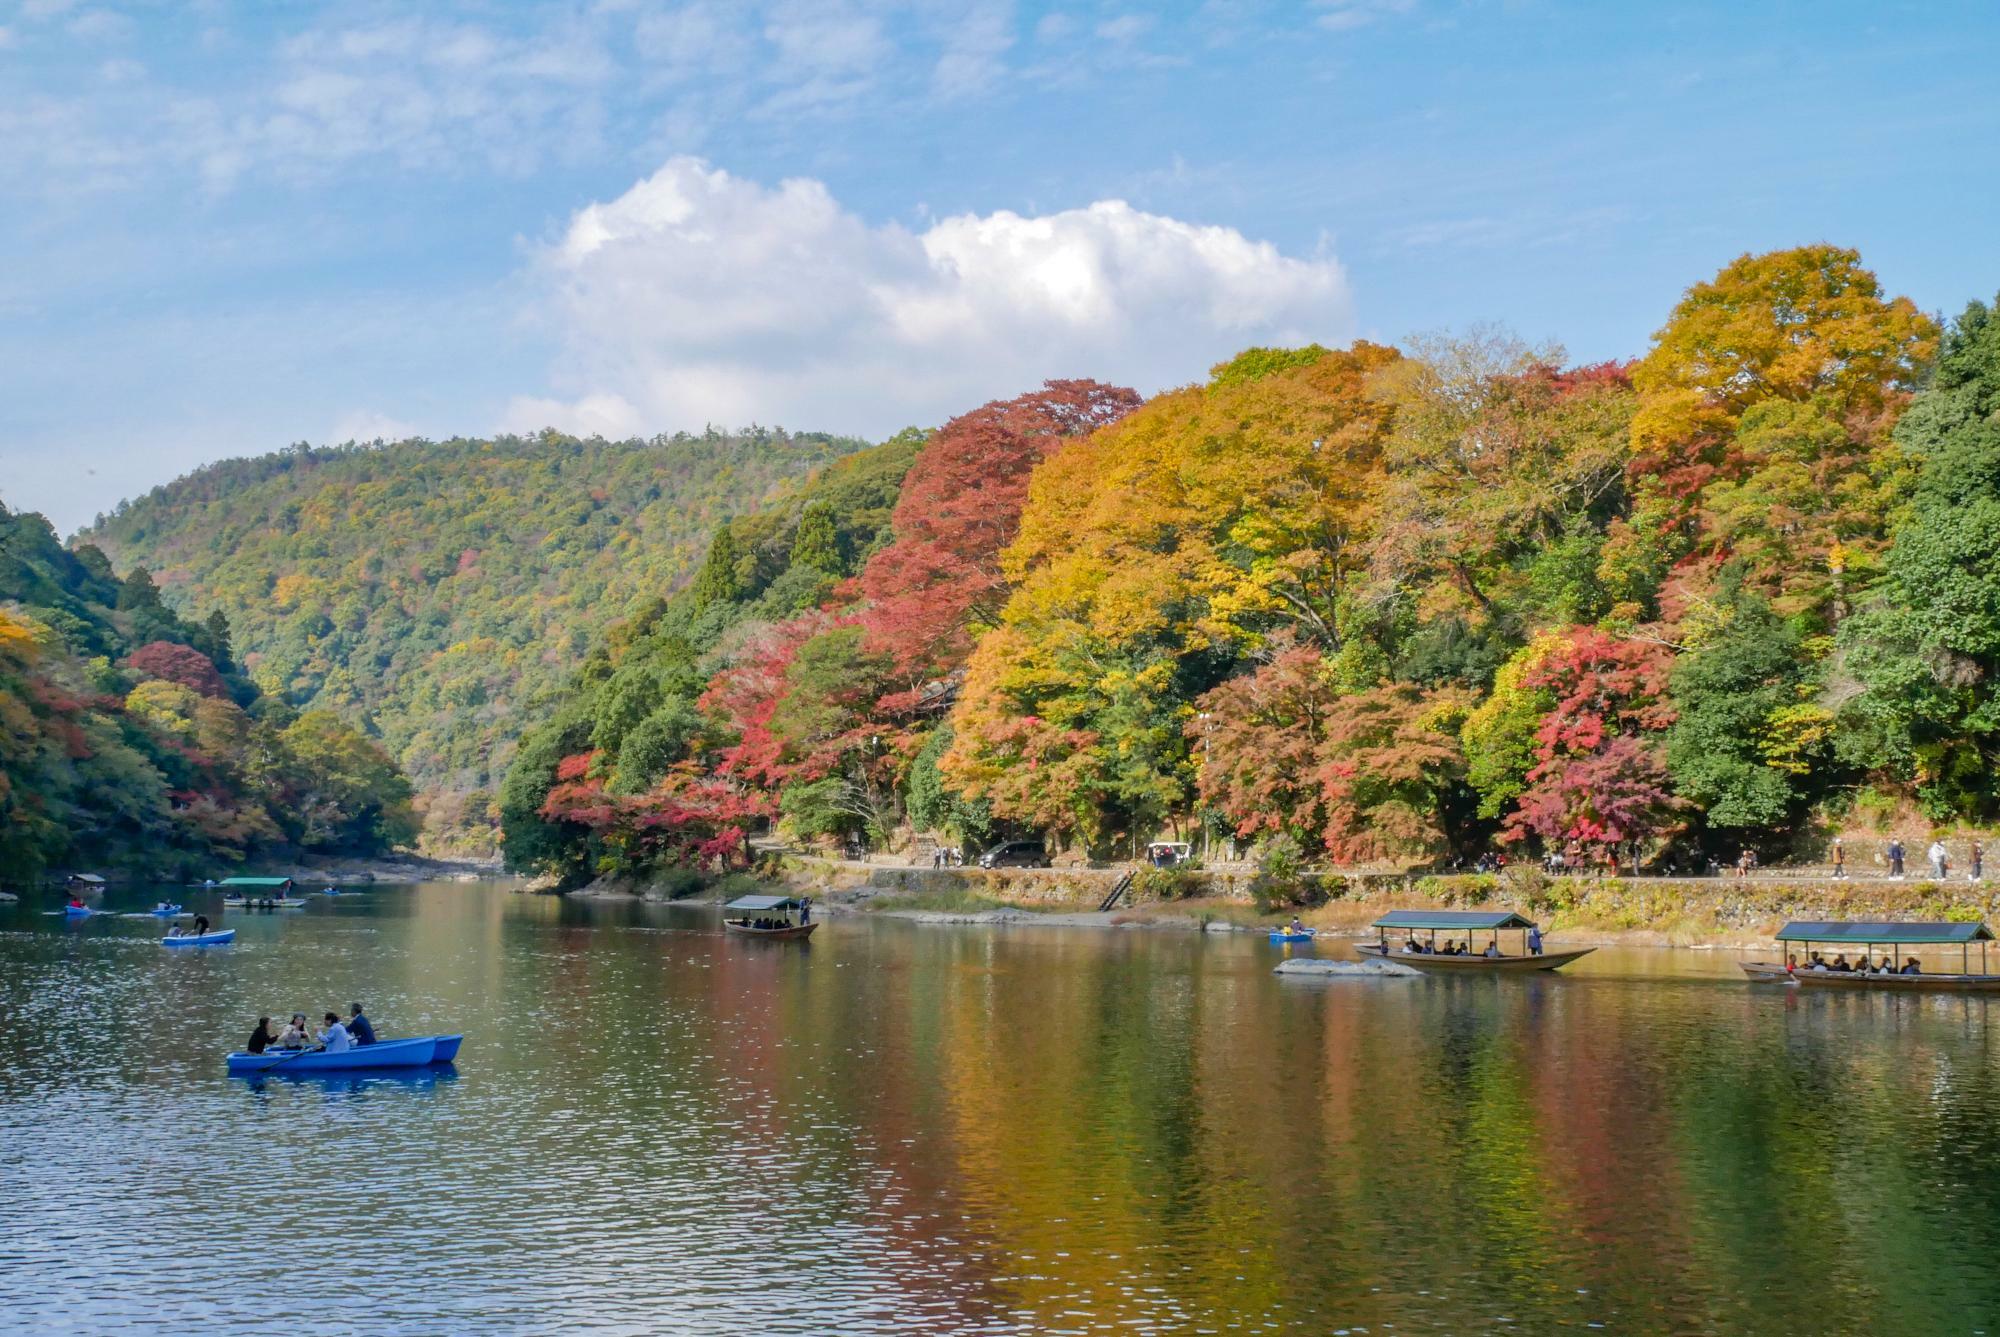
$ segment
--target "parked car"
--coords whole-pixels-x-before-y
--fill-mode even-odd
[[[1002,842],[985,851],[978,859],[978,866],[987,869],[1011,867],[1033,868],[1050,866],[1050,861],[1044,842],[1039,839],[1020,839]]]

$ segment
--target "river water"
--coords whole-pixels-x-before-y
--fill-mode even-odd
[[[154,921],[48,918],[54,900],[0,909],[0,1329],[41,1331],[909,1333],[2000,1332],[2000,1001],[1814,994],[1743,984],[1728,954],[1608,949],[1545,979],[1313,981],[1272,975],[1283,951],[1254,936],[829,919],[807,945],[721,937],[713,907],[567,903],[486,885],[432,884],[314,902],[305,912],[227,915],[237,944],[208,952],[164,952]],[[469,1036],[455,1072],[421,1078],[229,1079],[221,1062],[261,1013],[320,1012],[361,998],[384,1036],[460,1029]]]

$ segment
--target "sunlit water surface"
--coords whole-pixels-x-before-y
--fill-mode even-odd
[[[153,920],[49,918],[54,899],[0,909],[0,1328],[101,1332],[1047,1332],[1978,1332],[2000,1315],[2000,1000],[1825,995],[1746,985],[1723,953],[1604,951],[1545,979],[1302,981],[1270,973],[1282,953],[1260,937],[833,919],[806,945],[722,937],[712,907],[564,903],[481,885],[435,884],[314,902],[306,912],[227,915],[240,938],[226,951],[165,952]],[[221,1061],[261,1014],[318,1013],[359,998],[384,1036],[460,1029],[469,1035],[456,1072],[421,1078],[229,1079]]]

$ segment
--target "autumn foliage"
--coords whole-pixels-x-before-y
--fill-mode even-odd
[[[954,418],[924,441],[872,546],[834,541],[843,508],[813,499],[754,523],[792,528],[793,571],[771,584],[748,520],[720,533],[691,593],[609,642],[564,714],[532,739],[521,807],[650,857],[677,858],[767,814],[795,837],[897,845],[920,833],[964,841],[1028,830],[1100,858],[1127,855],[1156,836],[1293,842],[1334,863],[1422,863],[1511,846],[1690,860],[1752,841],[1801,850],[1858,795],[1888,806],[1914,797],[1939,813],[2000,812],[2000,793],[1977,763],[1988,659],[1982,562],[1938,555],[1999,551],[1981,528],[2000,352],[1983,306],[1945,332],[1837,246],[1810,246],[1737,259],[1686,292],[1641,357],[1584,366],[1491,328],[1388,347],[1252,349],[1151,400],[1087,381],[1060,381]],[[620,797],[599,780],[631,768],[574,744],[619,736],[639,670],[700,681],[633,737],[675,739],[675,775],[702,776],[734,796],[724,818],[695,813],[679,784]],[[681,846],[636,833],[649,804],[690,829]],[[1908,612],[1918,589],[1959,611],[1956,620]]]

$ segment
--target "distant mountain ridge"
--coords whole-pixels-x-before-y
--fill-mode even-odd
[[[376,730],[418,787],[433,848],[476,846],[491,824],[490,795],[504,773],[514,740],[606,625],[673,588],[704,555],[710,534],[731,517],[776,506],[811,473],[868,445],[850,437],[757,428],[613,442],[557,434],[293,449],[213,464],[123,504],[77,537],[104,550],[122,568],[148,568],[170,605],[225,612],[243,669],[266,691],[300,708],[329,709]]]

